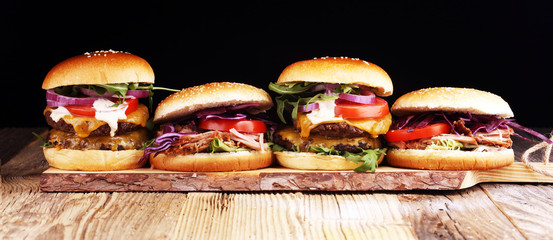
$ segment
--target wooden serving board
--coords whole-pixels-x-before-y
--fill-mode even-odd
[[[537,173],[526,167],[523,163],[516,162],[510,166],[498,169],[482,171],[451,171],[417,170],[406,169],[383,166],[379,167],[375,173],[358,173],[351,171],[311,171],[287,169],[275,167],[249,171],[229,172],[178,172],[166,171],[144,168],[132,170],[99,172],[83,171],[68,171],[51,168],[41,174],[40,189],[46,192],[57,192],[132,191],[275,191],[371,191],[394,190],[451,190],[467,188],[483,182],[520,182],[553,183],[553,178]],[[544,165],[540,163],[532,163],[544,168],[553,169],[553,165]]]

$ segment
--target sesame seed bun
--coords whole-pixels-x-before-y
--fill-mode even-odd
[[[61,86],[73,85],[94,84],[132,83],[154,83],[154,73],[151,67],[147,61],[139,57],[129,53],[111,50],[107,51],[98,51],[77,56],[68,59],[58,64],[51,69],[46,76],[43,82],[42,89],[50,89]]]
[[[296,62],[286,67],[280,75],[276,84],[281,84],[299,82],[314,82],[329,83],[352,84],[358,84],[371,87],[375,94],[382,96],[390,96],[393,92],[393,87],[392,82],[388,74],[381,68],[375,64],[355,58],[341,57],[327,57],[323,58],[318,58]]]
[[[434,111],[467,112],[474,114],[493,115],[497,115],[503,118],[509,118],[514,116],[509,104],[499,96],[492,93],[480,90],[467,88],[439,87],[422,89],[405,94],[397,99],[391,108],[392,115],[403,116],[415,113]]]
[[[388,149],[386,157],[387,163],[393,166],[407,168],[434,170],[484,170],[498,168],[510,165],[514,162],[514,153],[512,149],[498,148],[496,151],[482,152],[451,150],[437,150],[397,149]]]
[[[272,100],[269,94],[263,90],[247,84],[227,82],[216,82],[190,87],[182,90],[169,96],[160,103],[155,111],[154,122],[159,123],[169,122],[179,119],[186,118],[190,115],[198,111],[212,108],[233,106],[252,103],[260,105],[250,108],[246,110],[252,114],[256,114],[265,111],[273,106]]]

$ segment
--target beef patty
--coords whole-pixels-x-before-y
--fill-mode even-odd
[[[338,138],[328,138],[323,136],[311,135],[307,138],[301,138],[297,132],[293,129],[288,127],[275,133],[273,137],[273,142],[291,151],[296,151],[298,150],[303,152],[307,151],[311,146],[331,148],[332,147],[338,151],[347,151],[353,153],[361,152],[361,149],[371,149],[382,148],[381,140],[370,137]]]
[[[115,137],[105,136],[91,136],[84,138],[79,137],[72,133],[61,131],[54,129],[50,130],[49,134],[48,141],[53,147],[60,149],[89,150],[110,150],[114,151],[121,150],[132,150],[141,148],[145,143],[151,137],[146,128],[141,128],[141,129],[124,134],[113,136]]]
[[[322,124],[317,126],[311,130],[311,134],[323,136],[331,138],[350,138],[370,136],[368,133],[356,127],[350,125],[345,122],[339,122],[337,123],[330,123]]]
[[[49,111],[45,113],[45,117],[48,124],[55,129],[65,132],[72,133],[76,133],[72,125],[67,123],[61,118],[57,123],[51,117],[51,112]],[[118,128],[114,135],[119,135],[128,133],[137,130],[142,126],[131,123],[123,122],[118,122]],[[109,136],[111,127],[106,123],[90,133],[90,136]]]

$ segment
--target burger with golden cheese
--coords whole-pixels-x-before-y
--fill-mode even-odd
[[[110,50],[92,52],[70,58],[58,64],[49,71],[42,84],[42,88],[46,90],[47,106],[43,112],[47,122],[54,129],[50,130],[43,149],[45,157],[51,166],[61,169],[70,170],[115,170],[130,169],[140,167],[138,163],[143,153],[141,149],[151,136],[145,127],[149,117],[148,107],[138,101],[142,98],[151,98],[154,80],[154,73],[148,62],[138,56],[124,52]]]
[[[375,64],[355,58],[339,57],[324,57],[294,63],[285,68],[276,82],[269,85],[269,89],[280,95],[276,96],[277,108],[277,113],[283,123],[292,120],[292,125],[279,130],[274,134],[273,138],[275,155],[279,163],[285,167],[298,169],[321,170],[337,170],[374,171],[385,155],[386,150],[379,136],[386,133],[392,123],[392,118],[386,101],[378,96],[390,96],[393,91],[392,81],[386,72]]]

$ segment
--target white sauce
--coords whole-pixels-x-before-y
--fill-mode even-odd
[[[315,102],[319,104],[319,108],[305,115],[313,124],[317,124],[325,121],[334,120],[344,120],[340,117],[335,117],[335,114],[334,109],[336,105],[334,100],[329,100],[327,101],[317,101]]]
[[[127,118],[125,114],[126,108],[127,110],[128,105],[124,104],[120,105],[116,107],[111,107],[116,103],[106,99],[100,98],[93,103],[93,107],[96,111],[95,116],[96,119],[104,121],[110,126],[110,136],[114,136],[117,130],[118,126],[118,120]]]
[[[51,113],[50,117],[57,123],[61,118],[67,115],[71,115],[69,111],[64,107],[63,106],[59,106],[58,108],[52,110]]]

